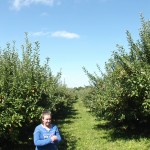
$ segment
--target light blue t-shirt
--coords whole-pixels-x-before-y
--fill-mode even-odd
[[[44,128],[42,124],[41,124],[37,126],[34,131],[34,143],[36,147],[36,150],[56,150],[58,149],[57,144],[61,141],[61,137],[57,126],[52,124],[50,130],[48,130],[45,128]],[[52,141],[50,137],[53,135],[56,135],[57,137],[57,141],[53,142]]]

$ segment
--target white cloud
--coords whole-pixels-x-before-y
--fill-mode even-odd
[[[50,32],[46,32],[41,31],[37,32],[29,32],[29,35],[32,36],[50,36],[52,34]]]
[[[12,0],[12,7],[17,10],[19,10],[23,7],[29,6],[33,4],[42,4],[52,6],[55,2],[57,0]]]
[[[32,36],[47,36],[58,37],[71,39],[75,38],[79,38],[80,36],[78,34],[65,31],[57,31],[52,33],[50,32],[38,31],[40,32],[29,32],[29,35]]]
[[[52,32],[52,37],[59,37],[71,39],[75,38],[79,38],[80,36],[78,34],[65,31],[57,31],[53,33]]]

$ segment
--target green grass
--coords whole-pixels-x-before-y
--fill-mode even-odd
[[[62,134],[64,140],[60,145],[60,150],[150,150],[150,139],[146,137],[135,136],[135,137],[120,134],[114,133],[114,130],[109,127],[104,121],[99,121],[90,113],[88,111],[83,105],[82,101],[77,101],[74,105],[73,109],[72,110],[66,119],[64,120],[58,125]]]

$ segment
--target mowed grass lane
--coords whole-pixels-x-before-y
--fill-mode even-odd
[[[60,129],[64,140],[60,149],[61,150],[150,150],[150,139],[141,137],[136,138],[132,138],[124,137],[120,135],[115,136],[113,133],[113,129],[109,128],[109,126],[103,121],[99,121],[90,113],[88,111],[84,106],[82,102],[83,101],[78,100],[74,105],[72,112],[69,117],[62,122],[59,126]]]

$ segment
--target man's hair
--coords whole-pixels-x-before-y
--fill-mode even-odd
[[[43,119],[45,115],[49,115],[52,116],[51,111],[49,110],[44,110],[42,113],[42,117],[41,115],[42,119]]]

